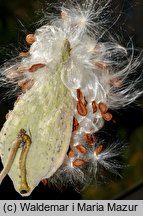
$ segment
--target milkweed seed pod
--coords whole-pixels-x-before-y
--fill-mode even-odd
[[[102,128],[105,122],[112,121],[113,116],[110,110],[118,109],[127,105],[134,101],[142,93],[137,87],[137,83],[140,81],[138,77],[135,82],[128,82],[128,78],[129,74],[134,74],[136,68],[139,64],[138,59],[134,60],[133,55],[129,57],[128,50],[114,41],[111,36],[107,36],[105,42],[98,39],[104,32],[97,21],[107,5],[101,6],[97,3],[91,0],[78,4],[70,3],[61,7],[61,14],[46,24],[36,30],[34,34],[29,34],[26,38],[27,43],[31,45],[29,51],[25,53],[20,53],[20,56],[12,62],[5,64],[1,70],[1,82],[3,86],[8,85],[18,85],[22,92],[15,104],[13,110],[8,113],[5,123],[0,133],[0,151],[2,162],[4,167],[0,175],[0,183],[7,173],[12,180],[15,188],[22,196],[26,196],[30,195],[34,188],[43,180],[48,178],[48,183],[52,183],[62,185],[72,184],[75,189],[81,188],[90,183],[97,172],[100,172],[99,165],[103,166],[110,171],[116,173],[121,166],[114,158],[119,155],[121,150],[118,143],[112,143],[107,148],[98,138],[97,132]]]

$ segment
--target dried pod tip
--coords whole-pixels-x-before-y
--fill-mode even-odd
[[[25,194],[28,193],[30,189],[27,183],[24,183],[23,185],[22,183],[19,189],[19,191],[21,194]]]

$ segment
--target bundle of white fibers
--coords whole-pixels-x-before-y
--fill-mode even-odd
[[[122,165],[113,158],[120,155],[121,149],[118,143],[112,143],[108,147],[99,141],[96,134],[103,126],[105,121],[112,121],[112,115],[109,110],[119,109],[131,103],[143,93],[137,87],[140,81],[139,77],[133,82],[128,82],[128,77],[135,73],[139,63],[138,59],[134,60],[133,51],[130,56],[127,49],[114,41],[108,31],[105,41],[101,40],[101,35],[103,35],[105,30],[100,25],[100,17],[107,4],[101,6],[99,1],[86,0],[79,4],[72,1],[60,8],[61,13],[58,17],[51,18],[50,22],[45,24],[35,31],[34,35],[30,35],[27,40],[33,39],[29,52],[25,57],[23,54],[11,64],[6,64],[2,69],[2,85],[17,84],[22,88],[23,92],[19,99],[24,101],[25,107],[29,107],[29,110],[33,110],[38,119],[28,120],[25,124],[23,129],[32,131],[32,138],[34,141],[35,134],[39,132],[33,130],[31,125],[37,121],[39,126],[46,123],[41,120],[39,116],[38,103],[41,103],[42,109],[47,113],[49,108],[37,97],[41,95],[49,100],[44,89],[48,90],[48,97],[54,98],[55,90],[59,91],[59,95],[62,95],[62,91],[68,92],[66,97],[72,98],[72,106],[67,100],[67,104],[72,107],[72,114],[69,112],[73,121],[73,127],[70,131],[68,139],[62,140],[62,145],[68,145],[60,159],[57,152],[55,152],[57,162],[61,161],[57,166],[53,164],[52,172],[40,176],[36,184],[41,180],[48,177],[50,182],[57,184],[66,185],[72,184],[75,189],[79,189],[92,181],[95,177],[98,170],[98,164],[111,171],[117,173],[116,169],[120,169]],[[14,127],[22,128],[16,124],[11,126],[10,123],[6,123],[1,133],[1,153],[5,152],[3,145],[5,138],[2,136],[9,126],[11,131],[15,131],[15,136],[18,132]],[[42,135],[46,141],[49,139],[48,134],[41,131],[39,137],[39,143]],[[53,134],[57,132],[60,123],[59,117],[56,121],[56,127],[53,127]],[[24,122],[26,117],[15,114],[18,122]],[[53,82],[53,90],[45,86],[49,79]],[[13,110],[20,110],[19,101]],[[48,102],[54,104],[53,110],[58,108],[56,102]],[[63,95],[61,99],[61,104],[64,104],[65,99]],[[64,85],[65,90],[61,90],[58,85]],[[12,111],[11,115],[13,115],[19,111]],[[69,144],[64,142],[69,139]],[[10,176],[16,175],[11,172]],[[66,124],[66,118],[63,123]],[[66,108],[64,111],[66,116]],[[59,134],[59,141],[61,135]],[[33,102],[37,105],[32,104]]]

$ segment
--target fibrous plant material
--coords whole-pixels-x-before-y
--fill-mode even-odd
[[[50,21],[36,30],[34,34],[29,34],[26,38],[26,42],[31,45],[29,52],[21,52],[19,56],[12,64],[5,64],[1,69],[2,79],[1,77],[2,85],[18,85],[21,89],[21,94],[16,102],[12,111],[7,115],[7,119],[0,133],[1,155],[2,162],[5,170],[7,166],[7,158],[9,158],[9,149],[13,148],[13,143],[18,135],[20,130],[26,131],[30,131],[25,138],[26,144],[22,151],[19,147],[12,158],[7,172],[12,180],[15,188],[21,195],[28,196],[38,184],[41,181],[47,184],[46,178],[49,183],[55,184],[59,187],[66,186],[70,184],[76,189],[80,189],[89,184],[99,171],[98,167],[103,166],[108,170],[115,173],[123,166],[114,159],[119,156],[122,149],[117,142],[113,143],[107,147],[103,140],[99,140],[97,132],[99,132],[106,122],[112,121],[113,117],[111,110],[118,109],[127,105],[134,101],[142,92],[137,87],[139,80],[138,76],[135,83],[127,81],[130,74],[134,74],[139,63],[138,59],[134,60],[133,55],[129,56],[128,50],[116,42],[106,30],[106,41],[100,39],[105,30],[100,26],[98,22],[102,13],[106,8],[108,4],[100,5],[98,1],[84,1],[79,4],[72,1],[68,5],[63,4],[60,9],[60,15],[51,19]]]
[[[12,144],[11,149],[9,149],[9,152],[7,160],[5,164],[4,168],[0,174],[0,184],[4,178],[9,172],[10,170],[16,155],[17,151],[20,146],[20,144],[24,143],[24,145],[26,145],[25,149],[22,149],[22,151],[20,161],[20,166],[22,182],[22,185],[27,185],[26,180],[26,159],[25,161],[29,148],[29,147],[31,143],[30,137],[27,135],[25,131],[21,129],[16,139]],[[21,186],[22,188],[24,187],[22,186]],[[27,187],[28,189],[28,186]]]

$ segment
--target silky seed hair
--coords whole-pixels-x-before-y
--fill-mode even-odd
[[[113,116],[110,110],[119,109],[131,103],[142,94],[143,90],[137,89],[140,82],[140,76],[136,76],[136,70],[140,64],[139,58],[134,58],[134,48],[126,48],[116,41],[102,23],[106,23],[104,12],[108,10],[110,1],[90,1],[70,1],[62,4],[58,10],[60,14],[56,16],[45,13],[45,19],[38,23],[45,23],[33,33],[26,37],[27,43],[31,45],[30,50],[26,53],[21,53],[19,57],[15,58],[10,62],[1,67],[1,86],[15,86],[11,89],[12,94],[17,92],[17,85],[21,88],[22,93],[25,94],[33,85],[38,87],[52,70],[54,74],[55,69],[61,60],[61,51],[66,40],[70,43],[70,55],[69,60],[65,63],[61,69],[61,79],[64,84],[71,93],[74,105],[73,116],[73,130],[71,135],[71,139],[68,151],[63,164],[48,181],[53,184],[60,185],[59,187],[71,185],[77,190],[83,188],[91,182],[93,178],[96,178],[97,173],[100,173],[99,167],[102,166],[106,169],[116,174],[123,165],[114,158],[118,157],[122,150],[116,142],[112,143],[106,149],[106,143],[98,140],[98,133],[107,121],[111,121]],[[134,75],[137,79],[129,82],[129,77]]]

